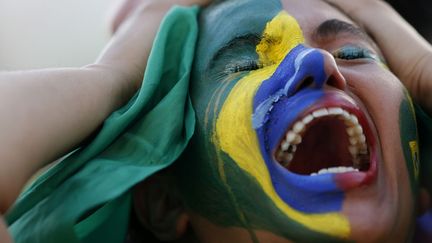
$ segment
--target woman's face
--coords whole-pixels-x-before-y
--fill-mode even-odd
[[[353,240],[362,242],[405,241],[409,238],[414,214],[414,201],[417,172],[417,133],[411,104],[400,82],[382,63],[379,52],[372,40],[346,16],[323,1],[315,0],[265,0],[236,0],[222,2],[203,11],[201,18],[201,29],[191,87],[193,103],[197,113],[197,130],[184,161],[179,166],[179,186],[191,216],[191,222],[202,241],[221,240],[225,237],[227,242],[272,242]]]

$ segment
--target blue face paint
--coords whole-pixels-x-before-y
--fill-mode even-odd
[[[327,174],[318,176],[311,180],[310,176],[299,175],[290,172],[273,159],[273,154],[286,132],[298,118],[302,114],[313,105],[325,98],[325,93],[323,89],[328,77],[325,71],[325,60],[323,54],[316,49],[306,47],[298,44],[284,59],[270,78],[262,83],[255,96],[254,103],[253,126],[257,133],[261,151],[270,174],[274,188],[280,197],[288,204],[298,210],[308,213],[323,213],[341,210],[344,195],[342,190],[337,185],[334,179],[334,174]],[[309,87],[299,89],[305,79],[312,79],[314,83]]]
[[[318,82],[322,80],[321,88],[325,81],[325,77],[324,66],[320,67],[313,67],[317,61],[323,63],[324,60],[321,53],[313,49],[304,47],[303,45],[298,45],[284,59],[270,79],[264,82],[260,87],[255,97],[254,102],[253,127],[257,129],[261,128],[268,119],[269,112],[275,103],[278,103],[281,98],[286,97],[293,97],[296,89],[306,77],[312,77],[316,78]]]

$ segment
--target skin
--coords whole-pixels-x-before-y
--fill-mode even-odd
[[[429,67],[432,59],[432,49],[430,44],[414,29],[393,9],[389,5],[382,1],[378,0],[345,1],[335,0],[327,0],[332,3],[350,16],[370,33],[380,46],[388,62],[389,66],[401,80],[407,88],[414,100],[418,103],[430,114],[432,104],[428,90],[431,88],[432,71]],[[421,207],[420,211],[426,211],[432,207],[430,196],[432,192],[432,187],[427,178],[431,170],[426,160],[420,172],[424,174],[424,183],[429,192],[422,190],[420,199]],[[397,43],[393,40],[397,38]],[[392,50],[401,50],[396,52]]]
[[[432,59],[432,48],[430,44],[392,8],[386,2],[379,0],[367,0],[355,1],[333,0],[326,0],[337,6],[367,30],[381,48],[388,62],[389,66],[405,85],[415,100],[430,114],[432,113],[432,101],[428,91],[431,89],[432,72],[429,67]],[[400,50],[396,52],[393,50]]]
[[[292,220],[288,222],[282,222],[285,218],[277,217],[271,218],[266,212],[274,210],[275,216],[279,214],[270,200],[256,200],[266,198],[250,178],[224,154],[221,159],[225,162],[226,180],[221,182],[219,171],[214,169],[216,162],[211,160],[211,153],[218,153],[212,145],[205,145],[212,140],[214,132],[213,126],[224,101],[239,78],[246,76],[246,73],[226,75],[217,66],[224,68],[224,64],[218,63],[215,70],[207,70],[196,63],[194,82],[192,89],[199,122],[196,140],[192,142],[190,153],[183,158],[189,163],[177,165],[176,172],[183,172],[178,183],[183,194],[183,199],[188,207],[188,219],[202,242],[210,242],[223,240],[237,242],[257,241],[268,242],[287,242],[291,239],[306,241],[335,241],[334,237],[315,232],[305,228]],[[401,113],[402,109],[393,104],[403,103],[404,95],[397,79],[376,62],[350,62],[337,60],[339,70],[347,80],[347,87],[342,89],[349,90],[361,98],[376,124],[383,151],[383,162],[380,166],[378,180],[370,185],[347,192],[343,207],[339,213],[349,220],[352,232],[349,238],[359,241],[383,241],[385,236],[391,236],[395,239],[384,239],[394,242],[408,237],[410,222],[412,218],[413,204],[410,193],[409,177],[402,152],[400,137],[395,131],[403,128],[394,121],[399,117],[410,117]],[[349,22],[345,17],[317,1],[296,2],[292,1],[283,1],[283,6],[275,2],[263,14],[262,18],[251,25],[250,19],[243,24],[249,26],[258,33],[263,33],[265,24],[275,16],[283,7],[292,15],[297,18],[304,32],[307,44],[313,47],[319,47],[331,51],[335,40],[317,41],[311,38],[308,26],[314,26],[314,20],[337,17]],[[217,82],[227,77],[233,79],[227,85],[218,102],[200,106],[200,101],[208,101],[220,84]],[[118,50],[112,52],[107,50],[107,54],[102,56],[105,64],[129,71],[130,65],[115,62],[122,51]],[[4,226],[0,224],[1,242],[9,240]],[[241,32],[247,29],[236,26],[223,34],[233,37],[234,28]],[[145,60],[133,56],[127,59],[135,61],[137,65],[145,65]],[[43,79],[58,79],[58,76],[42,72]],[[136,18],[137,25],[129,23],[129,28],[142,26],[142,18]],[[316,9],[325,10],[318,14],[309,10],[310,5],[316,5]],[[379,107],[384,104],[389,110],[385,118]],[[113,102],[113,107],[117,107],[125,99],[122,94],[120,99]],[[361,76],[367,72],[374,76],[374,82]],[[212,51],[200,49],[197,55],[205,58],[206,52]],[[212,117],[205,116],[208,106],[214,111]],[[218,43],[205,43],[201,48],[218,46]],[[41,164],[23,166],[32,170]],[[182,213],[180,226],[187,224]],[[161,19],[163,11],[151,19]],[[256,57],[248,48],[244,53]],[[376,219],[376,214],[381,216],[371,224],[370,218]],[[313,18],[309,19],[303,14],[308,12]],[[253,16],[254,11],[241,11]],[[5,172],[14,171],[5,166]],[[152,39],[151,35],[134,35],[148,37]],[[393,155],[385,151],[397,151]],[[140,43],[139,38],[130,38]],[[71,73],[63,72],[68,78]],[[244,209],[256,210],[249,213]],[[383,85],[377,87],[375,81]],[[412,166],[407,160],[408,169]],[[212,237],[216,232],[219,238]],[[124,43],[120,37],[117,42]],[[288,228],[291,232],[282,232]],[[386,92],[386,97],[379,96]],[[260,209],[265,214],[260,216]],[[370,238],[364,239],[366,233]],[[151,30],[155,31],[156,23]],[[292,227],[282,227],[287,224]],[[301,231],[295,234],[291,231]],[[249,188],[244,186],[251,183]]]
[[[0,242],[12,242],[1,215],[9,209],[28,180],[40,169],[74,149],[100,126],[107,116],[127,102],[140,87],[151,46],[161,20],[173,4],[177,4],[189,6],[196,4],[205,5],[207,1],[195,0],[167,1],[146,1],[128,13],[127,18],[122,16],[122,23],[96,61],[84,67],[78,68],[62,68],[27,71],[5,72],[0,72],[0,110],[2,117],[0,124],[0,168]]]
[[[123,24],[123,28],[117,32],[101,54],[96,62],[81,68],[63,68],[28,71],[6,72],[0,73],[1,102],[0,111],[3,115],[0,125],[1,129],[0,148],[0,162],[3,169],[0,173],[0,212],[4,213],[14,201],[21,189],[30,177],[40,168],[62,156],[73,149],[96,129],[109,114],[127,102],[140,86],[152,41],[157,30],[157,25],[168,9],[155,4],[147,4],[147,6],[136,10],[135,14]],[[151,15],[154,22],[141,26],[140,22]],[[11,186],[10,181],[15,181]]]
[[[201,16],[202,30],[197,51],[197,63],[195,63],[191,91],[192,97],[197,114],[197,131],[189,149],[175,168],[178,189],[188,210],[191,224],[201,242],[225,241],[230,242],[281,242],[300,241],[304,242],[350,240],[358,242],[406,242],[411,236],[415,207],[415,193],[411,188],[415,188],[414,161],[402,151],[409,145],[402,141],[399,131],[404,128],[399,121],[400,117],[405,118],[412,124],[414,116],[410,110],[401,109],[401,105],[407,103],[401,82],[377,59],[365,58],[350,60],[339,58],[325,62],[326,70],[333,70],[333,74],[343,76],[337,83],[328,81],[326,86],[341,91],[358,100],[365,109],[374,125],[373,132],[377,142],[378,165],[376,178],[365,184],[343,190],[343,201],[341,207],[322,213],[334,213],[336,218],[341,219],[332,232],[325,232],[325,227],[314,228],[307,226],[296,217],[288,215],[276,205],[275,199],[268,196],[252,174],[246,171],[221,144],[220,136],[215,135],[216,126],[226,103],[238,83],[242,83],[246,79],[255,83],[253,77],[260,78],[266,77],[256,74],[264,70],[229,73],[229,64],[244,61],[257,60],[256,46],[258,41],[244,41],[239,45],[231,48],[232,54],[224,52],[216,60],[211,61],[212,56],[230,39],[251,32],[257,35],[262,34],[267,23],[271,20],[283,9],[297,20],[305,39],[305,45],[316,48],[329,60],[337,50],[347,44],[356,44],[369,50],[377,56],[380,52],[369,39],[346,33],[318,38],[314,33],[315,28],[325,21],[331,19],[337,19],[356,25],[353,21],[337,10],[324,2],[309,0],[303,1],[285,0],[281,2],[275,1],[262,2],[246,1],[227,2],[205,11]],[[415,130],[410,136],[409,141],[416,141]],[[348,231],[342,230],[347,222]],[[209,237],[216,234],[219,238]],[[333,221],[328,221],[329,228]]]

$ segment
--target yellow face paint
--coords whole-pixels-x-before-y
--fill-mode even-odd
[[[413,140],[409,142],[409,146],[411,151],[411,157],[413,164],[415,180],[418,181],[419,179],[420,168],[419,155],[419,148],[417,140]],[[415,114],[415,110],[413,101],[410,95],[408,94],[406,94],[407,99],[409,106],[409,108],[412,114]],[[417,120],[415,115],[413,115],[413,117],[415,124],[417,124]],[[416,138],[418,138],[418,133],[416,129]]]
[[[414,164],[414,174],[417,181],[419,178],[419,152],[418,145],[417,141],[410,141],[409,144],[410,147],[412,160]]]
[[[279,64],[288,53],[295,47],[299,44],[304,43],[304,38],[300,27],[296,20],[291,16],[284,12],[280,12],[272,21],[267,24],[263,37],[260,43],[257,45],[256,50],[259,56],[260,63],[264,66],[269,66],[275,64]]]
[[[261,43],[256,48],[260,61],[264,68],[252,72],[237,83],[231,91],[224,104],[219,114],[216,124],[214,140],[216,147],[231,157],[237,164],[241,168],[256,179],[266,194],[285,215],[295,221],[314,231],[340,238],[348,238],[350,234],[350,228],[348,220],[341,213],[308,214],[295,210],[283,201],[279,196],[275,190],[261,153],[256,133],[252,126],[253,102],[256,93],[262,82],[270,78],[284,58],[293,48],[305,41],[302,32],[296,20],[285,12],[281,12],[272,21],[267,24]]]

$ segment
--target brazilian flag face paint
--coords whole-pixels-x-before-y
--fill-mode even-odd
[[[402,147],[405,159],[407,164],[407,168],[409,172],[410,180],[412,188],[412,192],[416,195],[419,181],[420,166],[419,149],[419,141],[418,136],[416,119],[414,106],[411,98],[405,89],[405,97],[402,102],[400,108],[400,128]]]
[[[229,156],[241,169],[256,181],[265,194],[286,217],[303,225],[311,230],[343,238],[349,236],[349,226],[345,218],[338,213],[341,209],[343,200],[343,192],[339,188],[332,174],[322,176],[318,179],[311,181],[309,176],[302,176],[291,173],[273,160],[271,152],[275,150],[282,135],[289,125],[306,109],[324,97],[323,87],[328,77],[324,68],[324,56],[320,51],[302,46],[303,38],[300,28],[295,20],[283,11],[269,22],[264,33],[264,37],[257,47],[257,51],[261,62],[265,67],[258,71],[252,72],[238,81],[229,94],[224,103],[217,119],[214,140],[218,153]],[[315,80],[312,88],[297,90],[299,86],[306,76]],[[315,203],[319,198],[320,204]]]
[[[392,232],[389,228],[398,230],[405,226],[395,225],[399,218],[407,219],[412,207],[403,158],[398,132],[399,105],[402,99],[401,85],[395,77],[362,51],[363,42],[356,43],[354,35],[348,46],[340,40],[328,52],[308,47],[298,22],[281,8],[279,1],[237,0],[224,2],[203,11],[200,21],[200,34],[191,86],[192,101],[197,115],[197,127],[195,136],[181,161],[175,166],[179,189],[188,209],[218,226],[245,230],[255,242],[265,232],[281,238],[302,242],[333,242],[359,238],[358,228],[362,228],[364,222],[392,203],[396,206],[383,213],[384,232]],[[349,82],[354,88],[345,86],[329,52],[333,53]],[[410,134],[407,145],[410,153],[405,154],[415,157],[415,143]],[[318,19],[310,28],[318,28],[329,19]],[[342,173],[321,170],[342,166]],[[331,116],[323,118],[320,112],[323,108]],[[303,131],[299,120],[308,125]],[[358,207],[362,209],[362,215],[355,214]],[[409,118],[406,124],[416,126]],[[319,143],[316,148],[313,144],[316,139]],[[290,151],[296,154],[290,159]],[[311,124],[310,114],[315,119]],[[399,202],[400,197],[408,200]],[[308,34],[314,29],[306,29]]]
[[[196,136],[178,169],[183,176],[178,182],[189,208],[211,221],[219,225],[244,228],[248,230],[254,240],[254,231],[267,231],[287,239],[302,241],[336,241],[348,238],[350,234],[350,227],[346,218],[340,214],[343,200],[343,193],[332,176],[322,176],[317,183],[310,183],[301,176],[289,172],[270,158],[266,146],[276,146],[276,142],[294,117],[323,97],[322,87],[328,76],[324,69],[324,57],[320,51],[303,46],[304,38],[296,20],[285,12],[280,12],[280,5],[270,3],[268,13],[274,12],[273,17],[267,19],[255,32],[259,32],[261,36],[257,42],[252,33],[240,40],[246,43],[240,48],[235,50],[236,54],[255,58],[258,66],[263,67],[256,71],[228,74],[215,85],[198,80],[203,80],[200,64],[196,64],[195,82],[192,91],[199,122]],[[298,93],[294,91],[306,74],[311,75],[316,79],[316,86]],[[278,137],[275,133],[268,136],[264,132],[270,127],[279,131]],[[289,112],[283,111],[287,97],[291,103]],[[206,60],[206,56],[202,57],[198,48],[198,58]],[[225,60],[222,52],[217,54],[221,59]],[[207,90],[209,95],[202,95],[203,90]],[[275,118],[273,114],[286,114]],[[280,120],[278,124],[269,122]],[[215,62],[208,65],[219,65]],[[266,139],[273,140],[266,143]],[[206,38],[205,34],[201,40]]]

